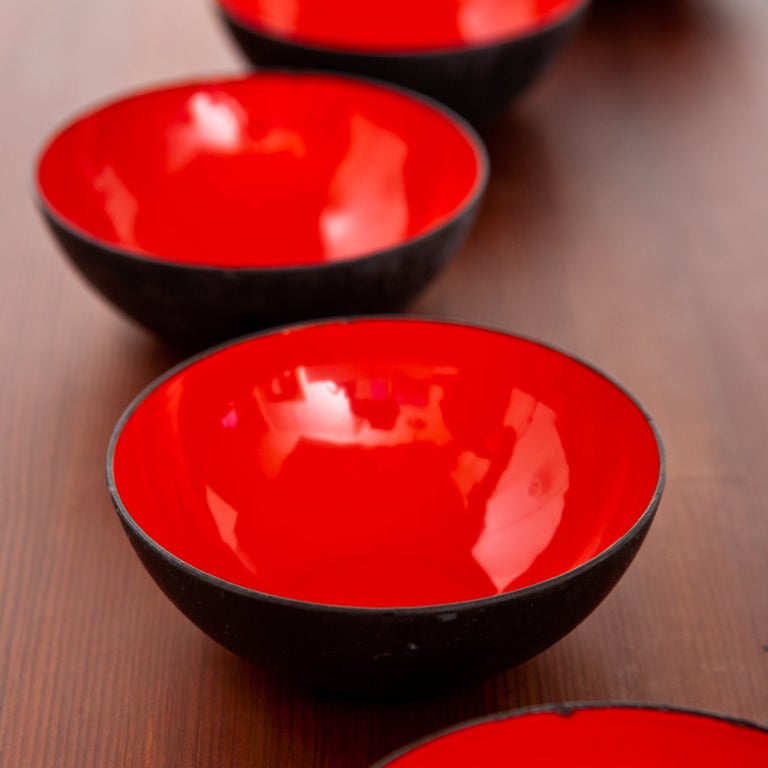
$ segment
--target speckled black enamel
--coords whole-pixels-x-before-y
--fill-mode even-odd
[[[309,687],[346,694],[374,697],[423,694],[504,670],[525,661],[553,644],[581,622],[610,592],[637,553],[654,516],[664,482],[661,478],[653,501],[634,528],[617,543],[591,561],[566,574],[532,587],[485,599],[421,609],[365,609],[320,606],[272,597],[219,581],[179,561],[148,539],[125,512],[112,488],[112,499],[132,544],[152,577],[177,607],[211,637],[235,653]]]
[[[175,347],[190,352],[260,329],[303,320],[333,316],[392,312],[401,310],[427,286],[460,246],[478,210],[480,193],[471,205],[438,229],[395,248],[353,260],[299,267],[250,269],[246,268],[229,269],[184,265],[141,257],[110,247],[79,234],[43,208],[44,216],[60,245],[83,276],[117,308]]]
[[[483,123],[501,111],[539,76],[563,46],[583,15],[588,3],[584,1],[578,9],[551,26],[536,32],[491,45],[402,54],[381,54],[339,50],[301,44],[267,34],[244,24],[219,8],[219,14],[245,56],[255,66],[272,66],[345,72],[392,82],[428,95],[452,108],[474,123]]]

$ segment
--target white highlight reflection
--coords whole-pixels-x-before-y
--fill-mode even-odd
[[[256,562],[248,555],[247,549],[240,545],[236,529],[239,516],[239,512],[216,493],[210,486],[206,486],[205,491],[207,504],[221,540],[225,544],[237,555],[238,560],[254,575],[258,573]]]
[[[215,153],[219,155],[272,154],[287,152],[299,158],[306,154],[306,144],[299,133],[281,126],[271,126],[257,138],[251,134],[250,116],[236,98],[222,93],[199,92],[192,95],[186,103],[187,121],[169,130],[166,169],[169,174],[178,171],[202,153]]]
[[[568,463],[556,425],[554,412],[527,394],[514,390],[504,423],[513,426],[517,435],[512,455],[493,492],[487,498],[483,529],[471,551],[475,559],[500,591],[525,572],[550,543],[561,521],[569,482]]]
[[[93,179],[94,189],[101,194],[105,213],[113,227],[118,241],[130,244],[136,244],[135,231],[139,205],[137,198],[120,177],[116,169],[110,165],[106,165]]]
[[[457,22],[461,37],[468,41],[475,41],[488,40],[492,35],[488,33],[495,29],[499,30],[499,36],[507,33],[511,30],[524,30],[536,18],[536,14],[531,7],[531,3],[519,0],[460,0],[456,12]]]
[[[349,147],[330,183],[327,206],[320,216],[319,227],[325,251],[339,258],[369,251],[371,242],[375,242],[378,248],[385,248],[399,242],[408,231],[408,210],[404,177],[404,168],[408,152],[407,144],[402,138],[359,114],[351,117]]]

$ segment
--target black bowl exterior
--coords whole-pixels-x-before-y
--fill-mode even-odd
[[[483,191],[482,187],[470,205],[444,224],[422,236],[391,249],[354,259],[317,265],[265,268],[222,268],[187,265],[141,257],[95,241],[70,227],[42,206],[45,219],[65,253],[88,282],[121,311],[171,345],[190,352],[261,329],[316,318],[398,312],[414,299],[442,270],[464,240],[478,210]]]
[[[528,588],[480,600],[422,608],[362,609],[317,605],[278,598],[241,588],[214,578],[183,563],[148,539],[123,509],[113,487],[112,499],[130,540],[150,575],[176,606],[204,632],[234,653],[310,688],[345,694],[372,697],[424,694],[503,671],[533,657],[563,637],[591,613],[616,584],[637,553],[652,521],[661,493],[661,480],[653,501],[634,528],[618,542],[591,561],[559,577]]]
[[[235,41],[249,61],[256,67],[271,66],[346,72],[395,83],[430,96],[455,110],[473,123],[482,123],[499,113],[543,72],[565,44],[583,15],[587,5],[586,1],[575,11],[547,27],[533,33],[490,45],[409,53],[370,53],[320,47],[296,42],[269,34],[249,26],[220,9],[220,15]]]

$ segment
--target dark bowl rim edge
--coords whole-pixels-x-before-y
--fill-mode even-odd
[[[324,611],[345,614],[401,616],[431,614],[440,615],[471,607],[489,606],[516,598],[522,599],[562,585],[607,559],[626,546],[649,528],[653,520],[666,483],[666,454],[657,426],[647,410],[625,386],[596,366],[557,347],[532,338],[485,325],[443,318],[408,315],[371,315],[328,318],[284,325],[245,335],[214,346],[183,360],[153,380],[138,393],[121,414],[110,436],[106,456],[106,477],[108,491],[114,507],[122,522],[143,542],[175,567],[222,590],[299,610]],[[120,497],[114,475],[114,456],[117,443],[126,423],[145,398],[167,381],[185,369],[227,348],[268,336],[328,325],[391,321],[434,325],[455,326],[508,337],[538,346],[567,358],[597,375],[614,387],[630,401],[643,417],[651,430],[658,451],[659,467],[656,486],[645,508],[628,530],[608,546],[583,563],[547,579],[525,587],[469,600],[413,606],[355,606],[305,601],[264,592],[228,581],[184,561],[151,538],[133,518]]]
[[[326,69],[278,67],[264,66],[242,73],[180,77],[125,90],[95,101],[91,105],[79,109],[48,132],[40,144],[34,157],[30,187],[31,198],[40,212],[75,238],[107,254],[140,264],[175,270],[205,273],[249,274],[254,275],[322,272],[385,258],[406,248],[417,247],[421,243],[440,234],[477,209],[488,187],[491,171],[488,149],[478,130],[462,115],[430,96],[384,80]],[[101,111],[127,100],[144,97],[156,92],[197,86],[206,87],[252,79],[260,74],[335,78],[386,90],[420,103],[424,107],[438,113],[464,136],[476,159],[477,173],[473,188],[445,218],[417,234],[388,247],[365,252],[347,259],[301,264],[273,264],[234,266],[185,262],[155,256],[98,238],[59,213],[46,197],[40,179],[40,166],[49,149],[61,134]]]
[[[488,723],[504,721],[534,715],[551,714],[566,718],[580,711],[597,710],[633,710],[663,714],[684,715],[695,717],[707,721],[715,721],[738,728],[761,733],[768,737],[768,727],[748,719],[698,708],[639,701],[583,700],[566,702],[552,702],[496,712],[492,714],[469,719],[436,731],[412,742],[386,755],[368,767],[371,768],[385,768],[410,752],[427,745],[431,742],[461,731]]]

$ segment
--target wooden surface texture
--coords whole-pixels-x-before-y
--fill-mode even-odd
[[[31,197],[34,155],[51,128],[85,106],[138,86],[196,75],[239,72],[244,66],[207,3],[178,0],[27,0],[0,4],[0,59],[3,76],[0,149],[0,765],[17,768],[125,766],[315,768],[362,768],[406,742],[470,717],[539,703],[580,700],[642,701],[699,708],[768,723],[768,65],[768,4],[763,0],[600,0],[568,49],[537,87],[484,133],[493,166],[488,194],[471,237],[450,267],[412,307],[412,312],[480,322],[553,343],[596,364],[625,384],[653,414],[666,444],[669,481],[656,521],[640,554],[614,592],[577,630],[539,657],[505,674],[441,696],[397,703],[346,701],[289,688],[219,648],[178,613],[148,577],[126,540],[106,494],[103,457],[113,424],[132,397],[177,358],[106,305],[75,275],[47,234]]]

